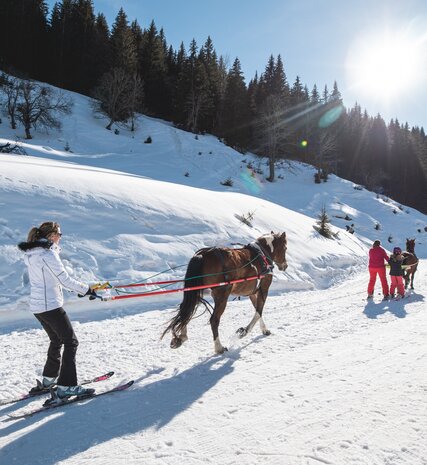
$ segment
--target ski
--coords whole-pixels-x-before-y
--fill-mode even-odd
[[[33,415],[57,408],[95,398],[108,394],[123,391],[127,389],[134,384],[134,379],[124,384],[119,385],[114,388],[99,393],[95,393],[91,395],[84,396],[72,397],[68,399],[61,402],[39,407],[28,412],[19,415],[15,415],[11,414],[5,419],[1,421],[5,422],[32,417]]]
[[[20,397],[10,400],[0,401],[0,406],[8,405],[11,404],[43,395],[49,394],[51,389],[44,389],[37,391],[29,392],[25,394]],[[111,371],[104,374],[84,381],[79,384],[81,385],[85,385],[102,381],[106,380],[112,377],[115,372]]]

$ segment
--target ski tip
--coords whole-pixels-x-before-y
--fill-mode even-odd
[[[87,381],[84,381],[83,384],[89,384],[93,382],[97,382],[106,380],[110,378],[114,375],[115,372],[113,370],[102,375]]]
[[[131,380],[126,383],[122,385],[117,388],[119,390],[124,390],[128,388],[133,385],[135,381],[133,380]]]
[[[5,423],[21,419],[21,417],[17,417],[9,414],[8,415],[0,421],[3,423]]]

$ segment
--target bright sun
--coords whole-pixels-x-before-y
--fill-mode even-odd
[[[386,34],[382,36],[372,36],[356,41],[349,55],[347,65],[349,81],[352,87],[357,87],[359,92],[376,97],[377,99],[390,101],[400,97],[414,85],[420,76],[419,66],[421,61],[420,50],[416,42],[404,36]]]

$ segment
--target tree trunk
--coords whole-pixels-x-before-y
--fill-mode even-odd
[[[32,139],[32,137],[30,131],[30,126],[26,125],[25,127],[25,131],[26,137],[27,140]]]
[[[266,179],[270,182],[273,182],[275,178],[275,156],[272,154],[270,154],[269,159],[269,177]]]
[[[108,130],[111,130],[112,125],[114,122],[114,120],[110,120],[109,124],[106,126],[107,131]]]

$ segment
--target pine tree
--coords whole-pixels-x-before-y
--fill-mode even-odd
[[[92,65],[90,69],[90,76],[88,76],[88,80],[91,92],[102,76],[110,69],[112,60],[111,58],[112,54],[111,49],[109,28],[105,16],[101,13],[99,13],[96,18],[94,28],[94,36],[93,45],[90,50],[90,61]]]
[[[95,42],[95,19],[92,0],[63,0],[62,3],[56,3],[51,14],[49,34],[49,57],[51,62],[50,69],[50,79],[55,85],[79,92],[88,93],[96,80],[97,74],[93,69],[92,52]]]
[[[289,87],[286,75],[281,57],[281,55],[279,54],[274,65],[271,87],[271,94],[279,97],[286,104],[289,97]]]
[[[171,90],[167,84],[167,74],[165,50],[166,50],[166,42],[163,35],[158,34],[154,21],[152,21],[148,29],[144,30],[143,34],[142,51],[141,58],[139,64],[139,71],[144,83],[145,93],[145,102],[148,113],[161,117],[172,114],[171,103]]]
[[[329,101],[329,91],[327,85],[325,85],[322,96],[322,100],[323,104],[327,104]]]
[[[336,81],[334,81],[333,90],[330,96],[329,101],[335,104],[342,104],[342,97],[340,91],[338,90],[338,86]]]
[[[323,206],[318,216],[318,220],[316,224],[315,228],[323,237],[328,238],[332,238],[333,234],[330,228],[330,219],[328,215],[327,214],[325,206]]]
[[[195,40],[193,39],[190,45],[187,70],[189,81],[189,87],[186,102],[186,112],[187,116],[186,127],[191,131],[198,132],[199,128],[199,120],[205,109],[205,105],[208,98],[208,85],[206,72],[203,61],[203,53],[202,51],[200,59],[197,54],[198,48]]]
[[[311,98],[310,99],[311,103],[313,106],[317,106],[319,104],[320,100],[320,95],[318,91],[317,86],[318,85],[314,84],[311,94]]]
[[[201,49],[198,58],[204,67],[205,71],[206,81],[205,85],[206,89],[205,102],[201,114],[199,127],[201,131],[215,132],[218,125],[218,121],[219,109],[221,105],[221,71],[219,67],[216,53],[211,39],[209,36]]]
[[[2,20],[0,30],[0,67],[3,69],[12,67],[22,73],[26,73],[30,74],[35,78],[41,79],[45,77],[45,53],[47,33],[47,10],[46,2],[42,0],[1,0],[0,5],[0,17]]]
[[[296,77],[295,81],[290,90],[291,105],[294,109],[294,110],[299,108],[301,104],[302,103],[307,101],[307,96],[299,76],[296,76]]]
[[[175,88],[173,102],[173,120],[179,127],[184,126],[186,118],[185,104],[189,86],[189,80],[186,72],[187,64],[187,55],[184,44],[181,41],[180,47],[177,53],[176,59],[175,82]]]
[[[137,71],[137,45],[133,34],[128,24],[127,16],[122,7],[118,13],[112,28],[110,40],[112,53],[112,66],[115,68],[121,68],[125,70],[130,74],[131,74]]]
[[[243,78],[240,61],[236,58],[228,74],[226,91],[225,91],[223,111],[221,121],[221,133],[228,144],[244,151],[248,147],[250,134],[249,125],[249,104],[246,86]]]

